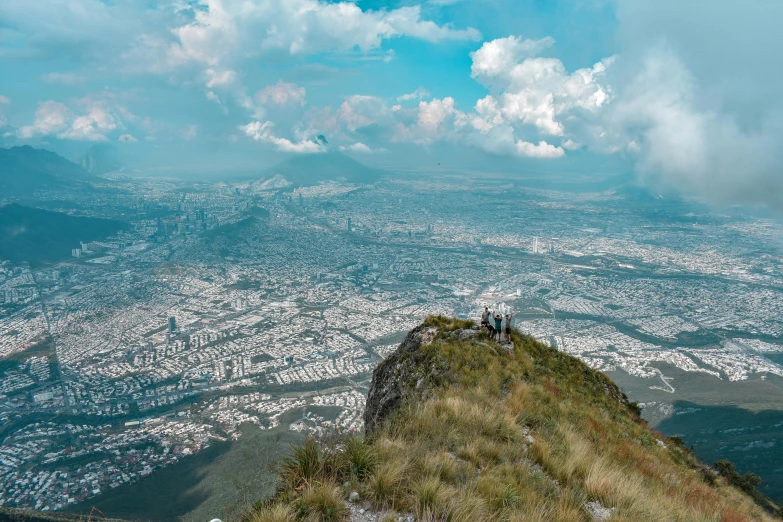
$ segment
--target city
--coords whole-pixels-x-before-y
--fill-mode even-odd
[[[127,220],[132,227],[115,237],[72,245],[70,260],[39,267],[3,261],[0,279],[0,434],[0,505],[48,510],[70,509],[115,487],[131,484],[214,445],[241,439],[243,425],[264,431],[286,431],[296,435],[362,431],[361,418],[372,369],[426,316],[441,314],[477,319],[483,307],[514,314],[514,327],[607,373],[635,379],[625,387],[631,398],[673,414],[681,385],[697,374],[716,381],[783,384],[783,253],[775,241],[783,227],[776,219],[717,213],[695,201],[646,200],[614,190],[572,191],[533,188],[498,178],[502,191],[483,189],[483,181],[453,173],[420,178],[403,174],[368,185],[332,181],[304,187],[286,186],[284,179],[236,184],[125,180],[117,194],[69,193],[78,208],[61,210],[83,216]]]

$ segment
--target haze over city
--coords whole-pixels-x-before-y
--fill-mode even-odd
[[[93,507],[126,520],[231,520],[276,489],[274,467],[291,443],[338,433],[363,434],[365,403],[374,371],[426,317],[443,315],[480,322],[485,307],[504,316],[504,325],[609,376],[640,409],[643,419],[666,436],[678,437],[707,463],[726,458],[761,477],[760,493],[783,503],[780,432],[783,421],[783,62],[777,35],[783,18],[783,4],[763,1],[426,1],[218,0],[151,2],[124,0],[2,0],[0,12],[0,507],[89,514]]]

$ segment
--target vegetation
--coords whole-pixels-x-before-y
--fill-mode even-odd
[[[440,373],[413,399],[407,401],[367,438],[319,443],[312,439],[292,450],[292,455],[281,464],[281,488],[274,498],[257,504],[243,516],[246,521],[343,521],[347,515],[346,501],[352,492],[377,511],[388,512],[386,519],[393,520],[395,514],[410,514],[423,521],[591,521],[595,507],[611,510],[611,521],[679,521],[730,522],[774,520],[746,494],[757,484],[751,476],[740,477],[730,464],[715,464],[723,479],[709,473],[680,442],[654,432],[639,416],[639,411],[607,377],[576,360],[514,331],[512,352],[480,335],[464,338],[449,332],[473,326],[471,322],[432,316],[424,324],[439,328],[433,343],[420,347],[416,359],[426,372]]]
[[[15,204],[10,204],[0,207],[0,258],[9,260],[16,264],[26,262],[36,265],[64,260],[71,257],[71,249],[80,247],[80,241],[86,242],[103,239],[129,228],[128,224],[120,221],[88,217],[72,216],[64,213],[26,207]]]

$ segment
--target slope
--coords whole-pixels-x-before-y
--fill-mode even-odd
[[[312,185],[323,181],[338,180],[344,180],[351,183],[360,184],[370,184],[381,178],[381,171],[369,167],[337,151],[330,150],[324,153],[310,154],[299,154],[285,160],[276,166],[269,169],[264,173],[266,178],[272,178],[277,175],[281,176],[294,185],[300,186]]]
[[[680,443],[653,431],[639,416],[638,410],[606,376],[577,360],[514,332],[512,346],[492,343],[469,322],[433,316],[411,332],[397,350],[376,368],[367,401],[364,436],[322,443],[309,440],[281,465],[281,488],[277,497],[257,504],[244,515],[247,522],[279,522],[301,520],[550,521],[699,521],[730,522],[774,520],[751,497],[718,474],[727,467],[710,468],[699,463]],[[730,478],[753,494],[752,485]],[[768,510],[780,509],[770,502]]]
[[[34,265],[47,262],[53,262],[65,259],[71,256],[71,249],[78,247],[80,241],[90,241],[103,239],[129,227],[127,223],[114,220],[72,216],[68,214],[27,207],[15,204],[0,207],[0,259],[10,260],[15,263],[28,262]]]
[[[77,165],[48,150],[38,149],[26,145],[6,149],[0,147],[0,193],[5,197],[12,197],[29,196],[38,191],[69,188],[90,188],[88,182],[94,178]]]

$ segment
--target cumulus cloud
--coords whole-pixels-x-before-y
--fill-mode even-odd
[[[25,139],[59,133],[65,130],[73,119],[73,113],[62,103],[50,100],[41,103],[36,111],[33,124],[21,127],[18,131],[18,137]]]
[[[779,95],[783,87],[783,69],[772,64],[780,64],[779,41],[779,21],[783,15],[783,3],[765,3],[763,11],[749,10],[742,3],[696,1],[686,3],[664,0],[652,5],[636,0],[617,3],[619,39],[626,51],[618,58],[618,73],[612,79],[617,98],[607,111],[596,142],[609,149],[626,151],[636,157],[638,169],[649,177],[661,178],[679,187],[698,192],[716,201],[764,203],[783,211],[783,103]]]
[[[124,134],[120,136],[119,135],[118,141],[128,143],[136,142],[139,140],[130,134]]]
[[[607,66],[613,62],[611,58],[598,63],[591,68],[580,69],[569,74],[560,60],[555,58],[543,58],[534,56],[555,43],[549,37],[539,40],[524,40],[511,36],[487,42],[478,50],[471,54],[473,60],[471,76],[483,84],[493,89],[498,99],[492,101],[503,119],[510,122],[534,125],[541,133],[557,136],[564,136],[564,127],[561,119],[576,109],[593,111],[603,106],[611,98],[611,91],[603,79]]]
[[[771,118],[752,130],[744,129],[728,114],[704,105],[696,79],[675,52],[663,45],[650,49],[640,63],[640,68],[623,87],[604,124],[604,133],[600,136],[610,151],[625,150],[635,154],[639,170],[648,175],[660,176],[679,187],[700,192],[715,200],[765,202],[783,210],[783,179],[780,175],[783,156],[780,151],[783,143],[783,127]]]
[[[256,97],[261,104],[272,103],[280,107],[298,105],[303,107],[305,104],[306,91],[304,87],[299,87],[292,83],[286,83],[280,80],[277,84],[268,86],[257,93]]]
[[[253,121],[239,128],[244,134],[255,141],[271,144],[275,146],[278,151],[296,153],[321,153],[327,151],[326,146],[321,143],[310,140],[302,140],[295,142],[288,139],[276,136],[274,132],[274,123],[269,121]]]
[[[405,36],[436,42],[444,40],[478,40],[481,34],[474,29],[456,29],[450,26],[442,26],[422,18],[421,8],[417,5],[390,10],[364,11],[353,2],[327,2],[319,0],[256,0],[252,2],[227,2],[223,0],[202,0],[190,8],[183,9],[192,13],[192,21],[171,30],[177,41],[169,45],[164,57],[159,55],[160,39],[151,39],[146,42],[152,53],[173,66],[195,61],[214,68],[226,60],[236,59],[237,55],[281,53],[292,55],[302,55],[332,51],[350,51],[357,48],[364,52],[379,48],[383,40]]]
[[[108,139],[106,133],[123,128],[122,118],[129,120],[134,120],[135,116],[122,106],[104,99],[88,96],[72,102],[73,108],[61,102],[52,100],[44,101],[39,104],[35,114],[33,124],[20,127],[16,132],[17,138],[28,139],[39,137],[52,136],[60,139],[94,141],[104,141]]]

